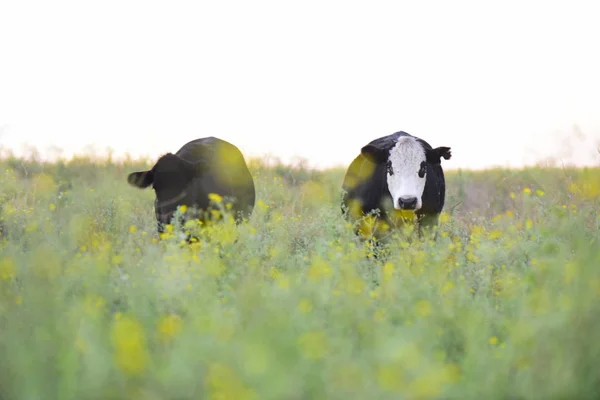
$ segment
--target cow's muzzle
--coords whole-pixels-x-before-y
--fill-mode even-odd
[[[416,197],[400,197],[398,200],[398,208],[402,210],[414,210],[417,208],[418,200]]]

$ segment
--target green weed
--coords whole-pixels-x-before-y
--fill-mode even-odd
[[[355,235],[340,213],[340,186],[344,170],[316,171],[265,166],[259,159],[250,162],[257,190],[257,204],[251,219],[238,227],[230,221],[203,227],[185,226],[198,232],[197,241],[185,246],[176,230],[157,237],[152,192],[132,189],[126,182],[126,174],[147,166],[141,162],[94,162],[84,159],[48,164],[11,159],[0,163],[0,399],[415,399],[596,398],[600,392],[600,317],[600,170],[527,169],[447,172],[447,199],[437,241],[410,241],[397,234],[386,247],[385,258],[368,258],[371,248]]]

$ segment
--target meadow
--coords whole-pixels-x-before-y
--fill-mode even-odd
[[[136,189],[126,184],[127,173],[151,166],[143,160],[95,161],[84,158],[54,163],[8,158],[0,162],[0,400],[11,399],[449,399],[592,399],[600,396],[600,169],[530,168],[520,170],[446,171],[447,198],[436,241],[409,239],[399,233],[385,247],[385,255],[373,257],[374,248],[357,237],[340,213],[340,187],[345,170],[312,171],[300,166],[266,165],[263,160],[248,160],[257,188],[256,210],[247,223],[237,226],[229,220],[197,229],[200,239],[191,245],[182,244],[176,229],[158,238],[153,207],[153,191]]]

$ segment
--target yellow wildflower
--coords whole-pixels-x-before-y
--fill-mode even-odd
[[[440,215],[439,223],[444,224],[450,221],[450,215],[446,212],[442,212]]]
[[[207,274],[214,277],[218,277],[222,275],[225,271],[225,267],[221,261],[217,258],[214,258],[205,266]]]
[[[274,279],[274,280],[278,278],[280,274],[280,272],[277,268],[273,267],[270,267],[268,275],[269,273],[270,278]]]
[[[214,193],[209,193],[208,196],[209,200],[216,203],[220,203],[223,201],[223,197],[221,195]]]
[[[51,205],[50,203],[48,207],[50,211],[52,211],[56,210],[56,205],[52,203]]]
[[[447,365],[438,366],[431,368],[426,372],[418,376],[410,383],[408,388],[409,398],[425,399],[430,398],[439,398],[444,385],[449,382],[456,382],[460,376],[460,369],[454,364],[445,364]]]
[[[441,290],[443,295],[447,293],[451,290],[453,289],[454,285],[452,281],[445,281],[443,285]]]
[[[598,180],[586,180],[580,178],[577,183],[571,183],[569,186],[569,191],[582,197],[587,199],[591,199],[596,198],[600,196],[600,183],[598,183]]]
[[[527,187],[526,186],[523,190],[523,193],[527,194],[531,194],[531,189]]]
[[[492,230],[489,234],[489,238],[490,240],[494,240],[500,238],[503,234],[501,230],[495,229],[497,230]]]
[[[312,302],[310,300],[306,299],[302,299],[299,303],[297,308],[298,308],[299,311],[303,313],[309,313],[313,308]]]
[[[498,342],[498,338],[495,336],[493,336],[489,338],[489,344],[494,345],[496,345]]]
[[[320,256],[316,256],[313,261],[308,270],[307,276],[308,274],[309,279],[313,280],[317,280],[331,276],[332,272],[331,266],[324,260]]]
[[[327,354],[328,350],[328,346],[327,339],[324,333],[319,331],[315,331],[311,332],[308,332],[300,336],[297,341],[298,345],[301,349],[303,356],[311,360],[316,360],[323,359]]]
[[[531,219],[527,219],[526,222],[526,229],[528,230],[532,229],[533,225],[533,221]]]
[[[372,215],[367,215],[369,216],[364,217],[360,223],[359,233],[360,233],[362,237],[366,239],[367,238],[371,237],[375,232],[378,226],[377,222],[377,218]]]
[[[347,286],[347,290],[349,293],[356,294],[361,294],[363,291],[365,287],[365,282],[359,277],[353,276],[348,279]]]
[[[87,294],[84,300],[84,309],[87,314],[94,317],[99,316],[101,311],[103,310],[106,303],[105,299],[99,295],[93,294]]]
[[[211,365],[206,376],[206,384],[210,392],[209,399],[224,399],[247,400],[252,400],[257,398],[256,393],[251,389],[246,387],[231,367],[220,363],[216,363]]]
[[[182,329],[183,323],[181,318],[177,315],[167,315],[159,320],[157,329],[161,340],[164,342],[168,342],[178,335]]]
[[[468,261],[476,263],[479,262],[479,258],[472,252],[470,251],[466,253],[466,257]]]
[[[386,262],[383,267],[383,271],[384,281],[387,281],[391,279],[394,273],[394,267],[392,263]]]
[[[471,230],[471,234],[475,236],[480,235],[483,233],[483,228],[482,226],[474,225]]]
[[[135,233],[137,231],[137,227],[135,225],[131,225],[129,228],[129,232],[131,233]]]
[[[4,280],[7,280],[15,276],[15,265],[13,259],[10,257],[4,257],[0,262],[0,278]]]
[[[288,277],[281,275],[280,275],[278,279],[278,284],[279,288],[284,289],[288,289],[290,285],[290,281]]]
[[[441,392],[441,387],[442,383],[436,375],[436,371],[434,370],[418,376],[409,384],[408,391],[410,394],[409,398],[425,399],[438,398]]]
[[[384,309],[380,309],[376,310],[373,316],[373,319],[377,322],[381,322],[385,320],[386,318],[386,313]]]
[[[419,315],[423,317],[427,316],[431,314],[431,303],[426,300],[420,300],[416,305],[416,310]]]
[[[404,385],[403,378],[403,373],[401,369],[393,365],[387,365],[379,368],[377,375],[377,381],[380,387],[385,390],[392,391],[400,391]]]
[[[112,334],[111,336],[115,354],[115,360],[118,366],[127,374],[136,375],[142,373],[145,369],[149,361],[149,355],[146,347],[144,331],[142,325],[137,321],[131,317],[119,314],[115,318],[112,329]]]
[[[56,189],[56,183],[52,175],[45,173],[41,173],[36,175],[32,178],[32,185],[36,192],[42,194],[46,194],[52,192]]]
[[[264,211],[270,208],[270,206],[261,199],[259,199],[256,204],[256,208]]]

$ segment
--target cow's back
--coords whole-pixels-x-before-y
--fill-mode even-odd
[[[255,188],[253,179],[241,151],[234,145],[224,140],[214,137],[207,137],[188,142],[175,154],[196,166],[197,178],[197,190],[201,192],[201,196],[211,193],[216,193],[222,196],[234,196],[237,200],[233,207],[240,211],[251,212],[255,201]]]

